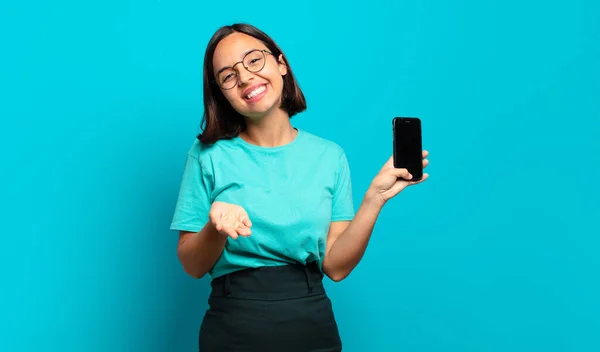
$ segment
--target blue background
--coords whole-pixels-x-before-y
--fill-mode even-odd
[[[253,23],[272,35],[287,54],[309,102],[309,111],[293,120],[294,124],[343,145],[351,165],[357,206],[373,177],[391,153],[391,119],[395,116],[419,116],[423,121],[425,147],[431,151],[430,181],[399,194],[382,212],[364,260],[348,279],[338,284],[327,282],[347,351],[600,351],[600,243],[599,136],[600,126],[600,7],[595,1],[499,1],[305,2],[299,3],[228,1],[222,4],[193,1],[106,1],[3,2],[0,6],[0,78],[2,234],[2,270],[0,351],[193,351],[208,292],[208,279],[194,280],[184,274],[176,258],[177,233],[168,231],[186,152],[198,131],[202,107],[202,58],[207,40],[220,25],[241,21]]]

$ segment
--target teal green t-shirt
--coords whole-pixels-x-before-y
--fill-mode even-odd
[[[331,222],[337,221],[352,220],[354,213],[349,165],[344,151],[337,144],[297,128],[298,134],[291,143],[277,147],[262,147],[250,144],[239,137],[220,141],[208,146],[196,140],[188,152],[179,193],[170,230],[198,232],[208,222],[208,215],[212,202],[219,201],[240,205],[246,210],[252,223],[252,235],[234,240],[229,238],[219,259],[209,273],[213,278],[242,269],[317,261],[321,267],[325,251],[327,235]]]

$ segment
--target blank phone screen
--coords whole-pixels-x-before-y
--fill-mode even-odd
[[[407,168],[413,177],[413,179],[418,179],[422,178],[423,171],[422,164],[423,160],[422,153],[421,121],[417,118],[398,118],[394,120],[394,166],[397,168]]]

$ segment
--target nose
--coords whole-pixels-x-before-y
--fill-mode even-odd
[[[239,84],[243,85],[247,83],[255,76],[250,71],[246,70],[246,67],[240,62],[239,62],[235,65],[238,66],[233,68],[237,71],[237,77]]]
[[[239,83],[240,85],[244,85],[248,83],[249,81],[253,79],[254,75],[243,67],[241,67],[238,68],[238,77]]]

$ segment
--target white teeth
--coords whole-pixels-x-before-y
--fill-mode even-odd
[[[261,86],[249,93],[246,97],[248,99],[250,99],[263,92],[266,88],[264,85],[262,86]]]

